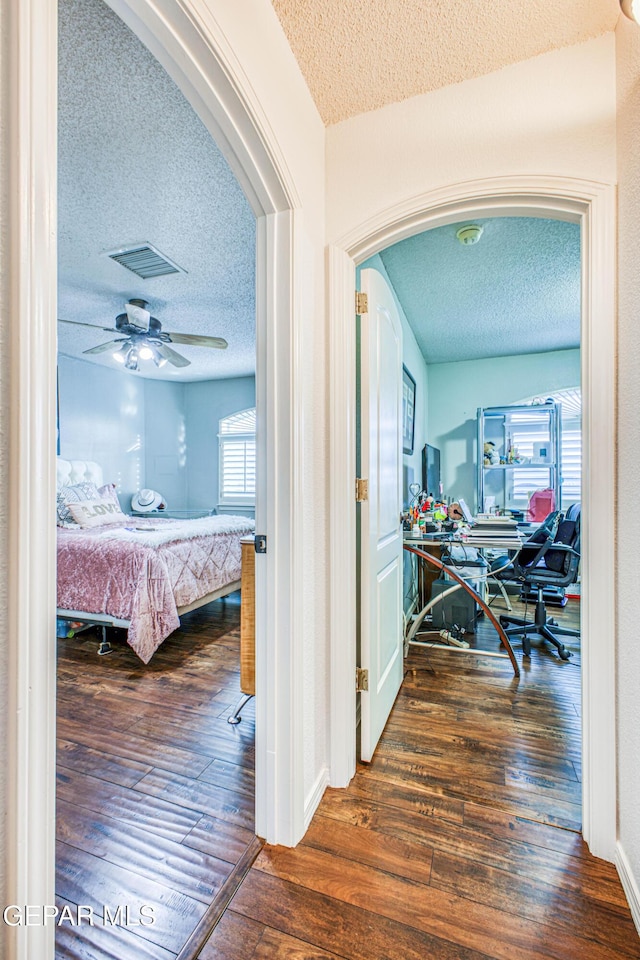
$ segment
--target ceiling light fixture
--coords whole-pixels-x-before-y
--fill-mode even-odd
[[[162,345],[154,342],[144,343],[137,345],[133,344],[129,341],[125,341],[112,355],[117,362],[124,365],[128,370],[135,371],[139,370],[139,360],[152,360],[157,368],[161,368],[165,366],[167,362],[167,358],[162,355]]]
[[[459,242],[463,245],[472,245],[478,242],[483,232],[483,226],[475,224],[468,224],[459,228],[456,232],[456,236]]]
[[[621,0],[621,7],[622,11],[628,18],[633,20],[638,23],[640,23],[640,0]]]
[[[130,348],[129,343],[124,342],[112,355],[113,357],[118,363],[125,364],[126,359]]]
[[[125,368],[133,372],[138,370],[138,351],[135,346],[131,346],[128,352],[125,362]]]

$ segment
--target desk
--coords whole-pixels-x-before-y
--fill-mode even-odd
[[[418,547],[419,540],[407,541],[403,544],[404,550],[421,559],[440,572],[444,572],[472,597],[484,612],[496,630],[501,644],[506,650],[517,678],[520,674],[519,667],[509,640],[504,630],[484,599],[462,578],[451,567],[447,567],[442,561],[423,549],[422,545],[428,543],[441,547],[442,541],[428,541],[424,538]],[[430,600],[419,612],[408,637],[415,635],[419,626],[431,605]],[[499,544],[487,540],[487,546],[500,548],[504,543],[504,537]]]
[[[421,609],[430,600],[433,582],[438,578],[438,570],[428,564],[420,563],[416,559],[414,571],[412,575],[416,592],[411,598],[411,607],[409,611],[409,615],[416,609]],[[441,554],[440,540],[414,536],[408,532],[403,537],[403,543],[409,543],[439,558]]]

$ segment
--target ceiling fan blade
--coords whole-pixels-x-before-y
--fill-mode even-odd
[[[190,361],[182,356],[178,353],[170,348],[167,343],[154,341],[154,345],[158,353],[176,367],[183,367],[190,365]]]
[[[205,336],[176,333],[168,333],[173,343],[181,343],[186,345],[207,347],[221,349],[226,349],[228,345],[227,341],[222,338]]]
[[[70,325],[87,327],[87,328],[109,332],[118,332],[112,327],[104,327],[86,323],[78,321],[71,321],[60,318],[58,318],[58,322],[61,322]]]
[[[83,354],[98,354],[114,348],[118,344],[124,342],[121,340],[114,340],[101,344],[89,349],[83,351]]]

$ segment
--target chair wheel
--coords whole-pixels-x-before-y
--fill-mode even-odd
[[[561,659],[565,661],[569,660],[570,656],[571,656],[571,652],[566,650],[567,649],[563,648],[559,651],[559,655]]]

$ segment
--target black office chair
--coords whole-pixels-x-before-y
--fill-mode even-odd
[[[563,636],[579,637],[581,631],[559,626],[554,620],[548,619],[543,594],[546,586],[566,587],[577,580],[580,557],[580,504],[576,503],[569,508],[564,516],[558,512],[551,514],[526,543],[514,560],[508,579],[516,579],[537,592],[534,621],[500,615],[500,622],[509,638],[522,636],[523,654],[528,657],[531,652],[530,636],[535,635],[553,644],[557,649],[561,660],[568,660],[571,654],[558,637]]]

